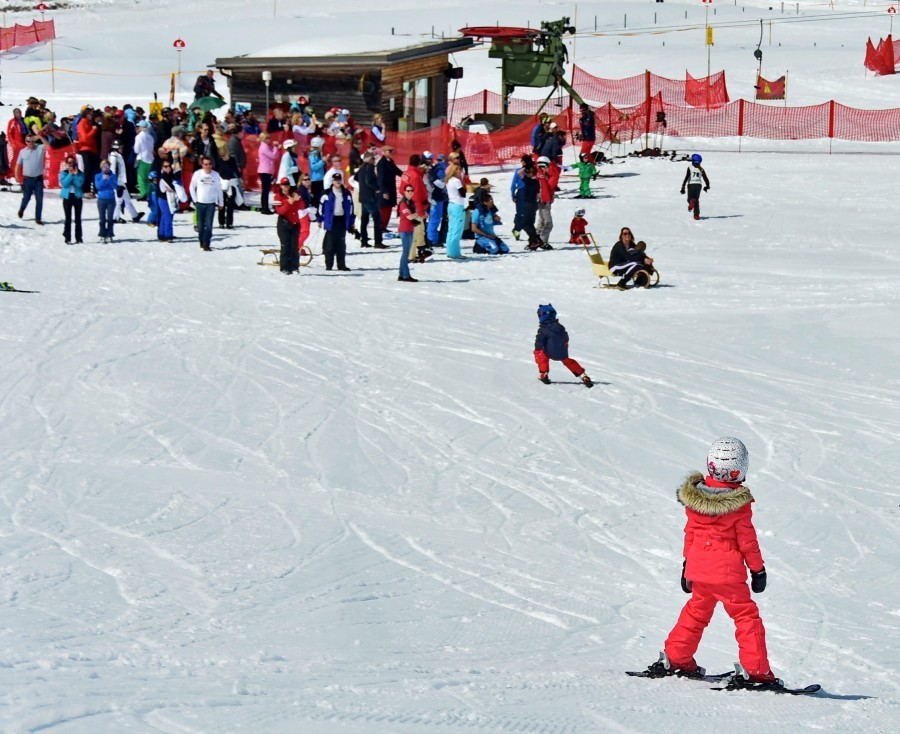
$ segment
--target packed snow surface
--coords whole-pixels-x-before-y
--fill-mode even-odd
[[[701,149],[712,184],[695,222],[678,192],[686,163],[628,157],[603,167],[592,202],[575,201],[576,178],[564,175],[551,252],[526,253],[510,236],[509,170],[490,170],[512,254],[413,265],[417,285],[396,282],[399,252],[350,249],[348,273],[325,272],[321,255],[297,277],[256,265],[259,248],[276,243],[273,218],[239,211],[235,231],[216,230],[212,253],[200,252],[188,217],[176,218],[176,244],[159,244],[146,225],[121,225],[115,245],[98,244],[95,202],[85,202],[86,244],[66,248],[56,192],[45,193],[44,227],[35,226],[33,203],[20,221],[18,194],[0,193],[0,279],[40,293],[0,293],[0,732],[65,734],[226,732],[337,734],[696,732],[895,732],[900,729],[900,495],[899,260],[896,232],[896,147],[786,143],[709,140],[663,142],[686,153]],[[346,3],[327,13],[303,4],[197,0],[188,8],[167,2],[97,2],[57,13],[56,65],[105,75],[59,73],[50,90],[47,45],[2,55],[3,101],[11,106],[36,93],[64,114],[84,102],[145,101],[174,64],[173,37],[188,40],[180,98],[212,59],[324,35],[448,31],[466,24],[521,24],[575,14],[575,5],[516,3]],[[708,445],[723,434],[741,437],[749,448],[755,519],[770,581],[760,603],[774,672],[791,684],[822,683],[825,694],[811,698],[711,691],[701,682],[626,678],[654,660],[685,599],[678,585],[684,515],[673,494],[686,472],[702,469]],[[900,106],[895,78],[864,78],[864,38],[888,34],[884,7],[862,19],[775,25],[771,66],[791,70],[790,105],[836,100],[871,108]],[[706,69],[701,30],[578,38],[578,63],[608,79],[650,70],[674,78]],[[598,289],[583,249],[568,244],[568,221],[580,204],[605,255],[624,225],[644,239],[663,276],[659,288],[621,292]],[[757,21],[717,35],[712,70],[725,67],[734,99],[753,81],[760,18],[780,18],[778,3],[716,4],[717,16]],[[539,383],[531,352],[538,303],[553,302],[570,334],[572,352],[598,384],[588,391],[554,362],[550,387]],[[673,25],[703,18],[699,3],[579,3],[578,26],[650,27],[656,12]],[[737,659],[732,625],[720,608],[705,636],[697,660],[715,673]],[[459,94],[499,85],[494,61],[474,50]],[[869,3],[800,3],[798,16],[873,9]],[[7,25],[34,14],[8,12]]]

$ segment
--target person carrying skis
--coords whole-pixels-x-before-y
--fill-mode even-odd
[[[536,336],[533,355],[540,371],[539,380],[545,384],[552,384],[549,375],[549,360],[561,361],[576,377],[580,377],[583,384],[590,389],[594,384],[582,366],[568,355],[568,345],[569,339],[566,329],[557,319],[557,313],[552,304],[538,306],[539,329]]]
[[[677,493],[678,501],[684,506],[687,517],[683,550],[684,559],[681,577],[681,590],[692,595],[665,642],[664,653],[647,671],[666,675],[703,676],[706,672],[696,664],[694,655],[719,601],[735,623],[740,663],[738,674],[746,683],[780,685],[772,672],[768,661],[764,627],[756,604],[751,598],[750,591],[761,594],[766,588],[767,575],[752,519],[751,504],[755,501],[748,488],[743,485],[749,467],[749,455],[745,446],[738,438],[724,437],[714,442],[708,451],[706,476],[694,471],[684,481]],[[748,568],[752,579],[749,588],[747,584]]]
[[[681,188],[681,194],[684,195],[687,187],[688,211],[693,211],[695,220],[700,220],[700,215],[699,199],[701,190],[708,191],[710,187],[710,183],[707,175],[701,164],[702,160],[702,156],[696,153],[691,156],[691,164],[687,169]]]

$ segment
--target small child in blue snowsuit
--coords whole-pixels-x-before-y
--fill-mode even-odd
[[[568,352],[569,337],[565,328],[557,319],[557,313],[551,304],[539,305],[537,312],[540,324],[536,337],[533,354],[540,372],[539,379],[545,384],[552,384],[549,375],[549,360],[561,361],[576,377],[580,377],[583,384],[587,387],[593,387],[593,383],[581,365],[575,360],[569,357]]]

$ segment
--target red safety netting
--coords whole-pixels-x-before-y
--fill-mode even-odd
[[[817,105],[801,107],[774,106],[741,100],[709,109],[679,105],[666,105],[661,91],[645,102],[628,106],[610,103],[594,108],[598,145],[638,142],[645,135],[687,138],[744,137],[775,140],[834,139],[871,142],[900,142],[900,108],[873,110],[851,108],[832,101]],[[406,167],[410,156],[428,150],[436,154],[450,154],[452,140],[458,140],[470,165],[481,166],[517,163],[524,154],[531,153],[530,137],[538,118],[534,116],[516,126],[490,133],[477,133],[455,128],[445,122],[432,128],[406,133],[387,133],[387,142],[395,147],[394,159],[402,169]],[[245,135],[242,140],[247,156],[243,184],[248,191],[260,187],[257,172],[259,142],[257,136]],[[45,162],[45,185],[57,189],[59,173],[66,155],[75,151],[74,146],[48,149]],[[323,155],[341,154],[343,168],[347,165],[350,146],[348,141],[326,137]],[[568,109],[553,117],[559,128],[574,133],[577,129],[577,109]],[[298,163],[301,171],[308,171],[308,142],[305,135],[292,135],[297,141]],[[8,145],[9,157],[13,170],[20,146]],[[187,160],[183,177],[187,186],[192,168]],[[276,133],[271,136],[280,147],[286,133]]]
[[[720,106],[729,102],[724,71],[702,78],[694,78],[688,72],[684,81],[665,78],[648,71],[643,74],[621,79],[604,79],[593,75],[574,65],[572,71],[572,86],[584,100],[603,103],[610,102],[615,105],[626,105],[637,104],[660,94],[664,104],[684,104],[700,107],[711,107]]]
[[[871,38],[868,38],[866,44],[866,52],[864,64],[866,68],[876,73],[876,75],[885,75],[894,74],[897,66],[900,62],[900,43],[895,47],[892,40],[892,36],[888,35],[886,39],[880,39],[877,47],[873,46]]]
[[[724,71],[710,77],[696,79],[686,72],[686,78],[684,94],[684,100],[687,105],[695,107],[702,107],[708,109],[726,104],[730,101],[725,82]]]
[[[34,21],[31,25],[25,26],[17,24],[11,27],[0,28],[0,51],[7,51],[13,48],[30,45],[56,38],[54,22],[52,19],[47,21]]]
[[[497,93],[484,90],[475,94],[450,100],[448,111],[448,119],[451,125],[455,126],[467,117],[474,115],[501,114],[502,110],[502,96]],[[510,98],[508,113],[515,115],[536,115],[546,98],[529,99]],[[571,100],[567,94],[559,94],[552,97],[545,106],[545,112],[550,115],[560,113],[562,109],[568,109],[571,105]]]

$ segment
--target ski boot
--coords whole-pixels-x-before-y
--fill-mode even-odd
[[[588,388],[592,388],[594,385],[594,383],[591,379],[586,372],[581,374],[581,379],[582,383]]]
[[[542,372],[539,377],[539,379],[542,383],[547,384],[552,384],[552,382],[549,377],[549,374],[546,372]]]
[[[539,248],[539,249],[546,250],[553,250],[554,248],[548,243],[542,243]]]
[[[693,668],[678,668],[673,666],[664,652],[660,652],[659,660],[651,665],[647,669],[647,677],[656,678],[661,677],[676,676],[690,678],[702,679],[706,673],[705,669],[699,666],[695,662]]]
[[[785,688],[783,681],[777,678],[770,672],[764,675],[752,676],[749,673],[739,662],[735,662],[735,670],[726,687],[726,690],[763,690],[780,691]]]
[[[540,237],[535,237],[537,238],[532,239],[526,247],[527,251],[535,251],[543,247],[544,244]]]

